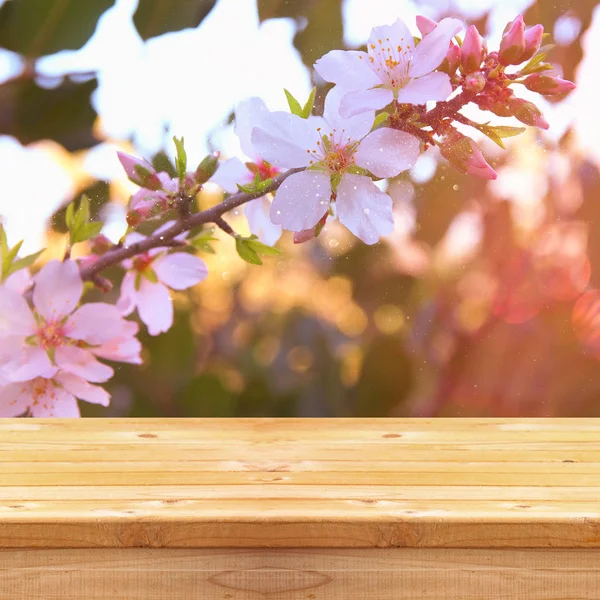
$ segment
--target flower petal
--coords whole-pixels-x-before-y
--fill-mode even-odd
[[[112,368],[98,361],[90,351],[72,346],[63,346],[56,349],[55,356],[56,364],[63,370],[72,373],[92,382],[104,382],[111,378],[114,372]]]
[[[245,155],[253,160],[257,160],[260,156],[257,156],[251,141],[251,135],[253,128],[259,126],[263,118],[270,114],[270,112],[263,100],[257,97],[251,97],[240,102],[235,109],[235,125],[234,130],[240,141],[241,148]]]
[[[140,355],[142,347],[140,342],[136,338],[126,337],[114,339],[101,346],[95,347],[90,350],[98,357],[118,362],[124,362],[134,364],[142,364],[142,360]]]
[[[462,22],[456,19],[446,18],[439,22],[432,32],[424,36],[420,43],[415,48],[412,59],[409,73],[411,77],[420,77],[431,72],[439,66],[445,57],[450,43],[452,39],[463,27]]]
[[[26,267],[17,271],[9,276],[5,281],[5,286],[11,289],[20,294],[22,294],[33,284],[33,280],[29,271]]]
[[[33,293],[33,303],[38,311],[46,321],[56,320],[68,315],[75,310],[83,291],[83,284],[77,263],[72,260],[61,261],[53,260],[44,265],[35,279],[35,285]]]
[[[378,48],[389,46],[391,43],[395,49],[399,45],[408,49],[408,45],[413,48],[414,42],[414,37],[404,22],[399,18],[392,24],[373,27],[368,40],[368,47],[375,46],[374,52],[377,52]]]
[[[329,175],[321,172],[313,171],[304,171],[289,176],[278,189],[271,207],[270,213],[271,221],[287,230],[300,231],[311,228],[318,223],[328,209],[331,196],[331,184]]]
[[[352,51],[332,50],[316,61],[314,67],[317,73],[326,81],[334,83],[342,87],[347,90],[358,90],[370,88],[381,83],[380,79],[375,72],[370,66],[367,53],[359,51]]]
[[[249,169],[244,165],[240,159],[236,158],[231,158],[220,164],[217,170],[210,179],[211,182],[215,183],[228,193],[235,193],[238,191],[237,184],[247,184],[253,182],[253,175]]]
[[[74,374],[60,371],[54,378],[57,381],[71,394],[77,398],[92,403],[104,406],[108,406],[110,402],[110,395],[102,387],[90,384],[89,382]]]
[[[13,383],[0,387],[0,418],[15,417],[25,414],[28,410],[30,402],[29,401],[30,395],[27,393],[29,385],[28,383]]]
[[[337,198],[336,203],[339,220],[355,235],[367,244],[375,244],[381,236],[389,235],[393,231],[394,225],[392,210],[392,201],[389,195],[383,192],[366,176],[350,174],[345,174],[337,188]]]
[[[398,92],[397,97],[398,102],[416,104],[424,104],[429,101],[442,101],[447,99],[452,92],[450,80],[447,74],[440,72],[434,72],[419,78],[411,80],[407,85]]]
[[[353,117],[347,118],[342,117],[340,113],[340,107],[341,101],[347,92],[343,91],[340,87],[336,86],[330,90],[325,99],[323,115],[328,125],[333,129],[337,129],[338,134],[334,137],[338,143],[347,144],[349,138],[353,141],[362,139],[371,129],[373,125],[375,115],[375,111],[366,111]]]
[[[264,197],[246,203],[244,209],[251,233],[257,235],[262,242],[271,246],[275,244],[280,238],[282,231],[281,226],[273,223],[270,218],[271,201],[265,196]]]
[[[194,255],[182,252],[168,254],[155,260],[152,266],[160,282],[175,290],[183,290],[192,287],[207,277],[208,271],[206,264],[201,259]]]
[[[3,371],[6,378],[12,382],[28,381],[37,377],[51,378],[56,371],[45,351],[41,348],[37,346],[32,346],[22,345],[17,353],[11,361],[3,365]]]
[[[24,336],[28,336],[32,334],[36,331],[37,327],[34,317],[25,299],[15,291],[5,286],[0,286],[0,336],[20,335]]]
[[[92,345],[99,345],[108,341],[112,338],[117,337],[122,334],[123,328],[125,322],[122,318],[119,309],[115,306],[99,302],[97,303],[86,303],[76,310],[68,319],[65,325],[65,334],[69,337],[76,340],[82,340]]]
[[[37,418],[77,418],[81,416],[76,399],[66,390],[49,381],[46,385],[45,393],[39,394],[30,409],[32,417]]]
[[[355,161],[358,166],[368,169],[375,175],[382,178],[393,177],[410,168],[414,165],[420,153],[420,143],[415,137],[407,133],[387,128],[380,128],[371,133],[362,140],[355,155]]]
[[[150,335],[154,336],[166,331],[172,326],[173,320],[173,309],[172,302],[167,287],[160,283],[154,284],[143,278],[137,299],[138,314],[147,327]]]
[[[133,312],[137,304],[137,291],[135,288],[136,273],[132,272],[127,272],[122,281],[120,291],[120,296],[116,304],[116,306],[122,316],[127,316]]]
[[[252,132],[251,139],[254,149],[263,159],[276,166],[286,168],[303,167],[309,164],[310,156],[306,150],[315,147],[316,133],[307,120],[291,114],[282,112],[275,112],[269,114],[262,122],[260,127],[255,127]]]
[[[394,95],[391,90],[382,88],[375,88],[370,90],[360,91],[352,91],[345,94],[340,103],[340,114],[346,119],[367,111],[372,111],[381,109],[388,105],[394,99]]]

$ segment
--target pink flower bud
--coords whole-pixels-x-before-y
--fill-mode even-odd
[[[446,137],[440,145],[440,152],[450,163],[455,168],[461,172],[485,179],[496,179],[497,175],[493,168],[488,164],[476,143],[471,139],[457,132],[454,132]]]
[[[556,76],[540,73],[536,73],[527,77],[523,83],[529,90],[545,95],[554,95],[559,94],[573,90],[576,86],[573,82],[562,79]]]
[[[518,120],[527,125],[537,127],[546,130],[549,128],[549,124],[544,118],[537,106],[530,102],[520,98],[512,98],[509,102],[509,107],[512,113]]]
[[[98,255],[103,254],[112,248],[113,244],[104,234],[100,234],[93,239],[91,243],[91,252]]]
[[[438,23],[435,21],[424,16],[416,16],[416,23],[420,33],[424,36],[432,32],[436,27]]]
[[[162,184],[154,168],[148,161],[134,157],[122,152],[117,152],[117,155],[130,181],[144,188],[152,190],[157,190],[162,188]]]
[[[499,60],[502,65],[515,65],[519,64],[523,61],[522,57],[525,49],[525,26],[522,15],[519,15],[509,26],[501,41],[499,53]]]
[[[465,76],[464,84],[465,90],[472,92],[477,93],[481,92],[484,88],[487,82],[485,75],[481,71],[476,71]]]
[[[442,63],[438,68],[438,70],[448,74],[449,75],[454,75],[461,61],[461,49],[457,44],[451,43],[445,58]]]
[[[329,212],[326,212],[316,225],[312,228],[307,230],[298,231],[294,232],[294,243],[297,244],[306,242],[319,236],[324,226],[329,215]]]
[[[464,73],[471,73],[478,70],[484,58],[484,44],[483,39],[475,26],[471,25],[467,30],[464,39],[461,50],[461,68]]]
[[[525,47],[524,52],[521,58],[522,62],[530,60],[538,51],[541,45],[544,31],[543,25],[539,24],[528,29],[525,33]]]

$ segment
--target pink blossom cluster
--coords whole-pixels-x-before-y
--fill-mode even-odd
[[[118,244],[112,244],[90,221],[86,204],[66,212],[71,244],[89,240],[92,254],[79,262],[70,259],[69,248],[63,261],[47,262],[32,279],[25,268],[0,279],[0,415],[79,416],[78,399],[107,406],[110,394],[99,385],[110,380],[114,369],[105,362],[141,364],[137,322],[126,318],[136,312],[151,336],[166,332],[174,322],[170,289],[185,290],[204,280],[209,272],[203,260],[186,250],[201,248],[211,239],[206,229],[187,234],[211,222],[233,237],[240,257],[260,265],[260,254],[270,254],[284,230],[292,232],[296,243],[316,238],[329,219],[336,219],[365,244],[373,244],[394,231],[393,200],[386,192],[386,181],[413,167],[420,155],[433,146],[456,169],[477,177],[493,179],[497,176],[475,141],[455,125],[472,127],[502,145],[502,138],[519,134],[523,129],[472,122],[459,111],[470,103],[499,117],[513,117],[526,125],[547,130],[548,125],[537,105],[514,94],[518,84],[547,97],[568,92],[575,84],[560,78],[544,57],[542,25],[527,28],[521,15],[507,25],[498,50],[490,51],[476,26],[465,27],[458,19],[446,18],[437,23],[424,17],[417,17],[418,39],[402,20],[373,28],[365,50],[332,50],[316,61],[314,71],[327,85],[322,114],[313,115],[314,91],[304,107],[287,92],[290,111],[271,111],[260,98],[247,98],[235,108],[235,129],[243,155],[220,162],[218,153],[207,156],[194,171],[188,171],[183,139],[176,140],[177,156],[174,172],[160,172],[148,161],[118,152],[118,157],[129,179],[141,188],[129,199],[128,230]],[[115,302],[82,302],[85,280],[107,293],[112,286],[99,272],[117,264],[125,271]],[[198,213],[194,199],[208,181],[221,187],[227,195],[221,204]],[[240,236],[222,217],[242,204],[252,236]],[[169,218],[149,235],[142,235],[136,228]]]

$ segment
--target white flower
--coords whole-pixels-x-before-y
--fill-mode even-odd
[[[445,101],[453,90],[447,74],[433,71],[441,64],[447,53],[450,41],[464,26],[457,19],[444,19],[415,46],[414,38],[404,23],[399,19],[393,24],[373,28],[368,41],[368,52],[332,50],[315,63],[315,69],[323,79],[336,84],[346,91],[340,106],[341,114],[347,117],[366,111],[381,109],[396,99],[399,103],[423,104],[429,101]]]
[[[340,117],[338,108],[342,93],[337,87],[329,92],[325,101],[324,116],[305,119],[283,112],[274,112],[264,119],[265,128],[255,127],[251,137],[253,145],[267,161],[277,166],[285,168],[308,167],[306,171],[289,176],[278,189],[270,213],[272,221],[290,231],[301,231],[313,228],[329,211],[331,201],[335,200],[336,213],[340,221],[355,235],[368,244],[376,243],[380,236],[388,235],[393,229],[392,202],[390,197],[379,189],[368,176],[361,174],[361,169],[367,169],[377,177],[392,177],[413,166],[419,154],[420,148],[418,140],[407,133],[385,128],[370,133],[375,113],[369,112],[347,119]]]
[[[241,148],[244,153],[257,167],[262,179],[267,179],[277,174],[279,170],[267,164],[253,146],[251,139],[251,132],[254,127],[263,125],[264,118],[270,114],[264,102],[259,98],[253,97],[239,103],[235,111],[235,132],[239,139]],[[271,222],[269,215],[271,201],[265,197],[245,203],[245,213],[251,232],[259,237],[262,242],[268,245],[276,244],[281,235],[281,227]],[[211,180],[229,193],[234,193],[238,191],[237,184],[249,184],[253,182],[255,174],[238,158],[231,158],[220,165]]]

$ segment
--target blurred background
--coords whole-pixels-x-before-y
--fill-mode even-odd
[[[164,171],[173,157],[172,135],[184,136],[192,168],[210,151],[220,149],[224,158],[241,153],[232,129],[232,108],[244,97],[260,95],[271,109],[287,109],[284,86],[303,102],[313,84],[319,88],[317,107],[326,89],[311,65],[329,49],[363,47],[372,27],[402,18],[413,30],[417,13],[436,19],[451,15],[476,24],[495,50],[505,25],[522,11],[528,26],[541,22],[556,44],[548,59],[579,88],[551,103],[522,89],[517,93],[539,105],[551,127],[546,133],[532,129],[507,141],[507,152],[484,139],[480,146],[500,176],[492,183],[459,174],[430,149],[411,171],[388,183],[395,204],[396,230],[378,245],[367,247],[334,222],[314,242],[295,246],[289,233],[280,240],[281,257],[266,259],[263,267],[246,264],[236,254],[232,239],[217,234],[216,253],[202,255],[210,267],[209,279],[186,293],[175,293],[176,321],[171,331],[154,339],[143,333],[145,366],[119,366],[107,387],[114,398],[108,410],[80,403],[86,416],[600,416],[600,255],[600,121],[597,117],[600,46],[600,10],[593,0],[179,0],[0,0],[0,218],[12,243],[25,237],[24,254],[47,247],[36,266],[63,255],[65,245],[64,206],[87,192],[109,238],[116,242],[125,230],[125,205],[136,188],[124,178],[115,154],[118,149],[151,159]],[[198,199],[199,209],[221,201],[220,191],[209,186]],[[484,120],[518,126],[518,122],[489,115]],[[241,213],[230,220],[242,234],[245,227]]]

